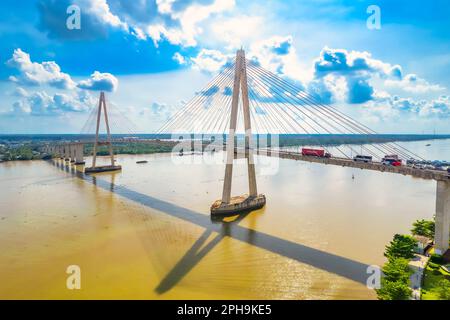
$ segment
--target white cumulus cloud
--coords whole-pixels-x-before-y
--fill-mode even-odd
[[[118,79],[113,75],[109,73],[102,73],[95,71],[88,80],[84,80],[79,82],[77,86],[82,89],[90,90],[95,91],[107,91],[111,92],[116,90],[118,86]]]
[[[95,106],[97,100],[87,93],[88,92],[79,91],[72,94],[61,93],[49,94],[45,91],[29,92],[23,91],[23,96],[21,100],[15,102],[10,113],[16,115],[48,116],[57,116],[62,115],[68,112],[84,112]]]
[[[10,76],[10,80],[19,84],[20,85],[44,85],[46,84],[59,89],[71,89],[75,87],[75,83],[67,73],[61,72],[60,66],[53,61],[47,61],[40,63],[32,62],[29,54],[19,48],[14,50],[12,58],[7,61],[7,65],[18,70],[18,76]]]
[[[194,67],[200,70],[212,73],[216,73],[235,55],[226,55],[221,52],[217,50],[202,49],[196,57],[191,58],[191,61]]]

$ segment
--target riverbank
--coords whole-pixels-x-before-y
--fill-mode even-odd
[[[386,247],[384,254],[389,261],[383,266],[383,277],[381,283],[381,288],[377,290],[379,300],[446,300],[450,299],[450,264],[446,264],[445,257],[434,253],[433,240],[435,229],[435,224],[434,220],[422,220],[414,221],[411,231],[412,236],[404,234],[396,234],[391,242]]]

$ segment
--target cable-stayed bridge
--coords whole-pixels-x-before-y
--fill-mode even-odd
[[[426,161],[421,156],[395,142],[368,143],[357,146],[351,144],[331,146],[324,144],[319,147],[304,148],[300,151],[279,149],[272,141],[272,137],[280,134],[331,135],[361,135],[369,138],[375,136],[376,132],[332,106],[322,104],[319,99],[305,91],[302,87],[283,78],[261,67],[257,62],[246,59],[244,51],[239,49],[234,59],[181,109],[159,129],[157,133],[174,135],[175,141],[144,140],[133,138],[112,139],[105,96],[101,94],[98,107],[90,116],[88,122],[95,123],[96,132],[94,141],[82,141],[71,144],[48,145],[47,151],[78,163],[84,163],[82,145],[88,143],[94,143],[93,165],[84,170],[89,173],[122,169],[115,163],[112,145],[119,142],[163,143],[174,146],[178,144],[177,137],[183,137],[183,143],[190,148],[194,143],[188,139],[193,134],[202,135],[201,151],[205,146],[214,145],[216,149],[226,150],[226,164],[222,198],[214,203],[211,208],[211,214],[227,214],[264,207],[266,200],[265,196],[257,191],[254,156],[262,155],[334,165],[402,174],[437,181],[436,198],[436,228],[435,241],[437,252],[443,253],[448,249],[450,226],[450,178],[448,172],[434,169],[424,169],[414,164]],[[247,158],[249,189],[248,195],[231,196],[233,161],[237,157]],[[100,167],[96,166],[96,149],[102,145],[108,145],[111,165]],[[102,113],[106,130],[106,139],[101,139],[100,132]],[[260,145],[260,136],[268,136],[269,143]]]

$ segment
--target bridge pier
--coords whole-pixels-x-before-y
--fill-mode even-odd
[[[437,180],[436,203],[435,230],[435,253],[443,255],[449,248],[450,219],[450,181]]]
[[[84,145],[80,143],[79,143],[75,145],[74,146],[74,159],[75,165],[80,165],[85,164],[84,157]]]
[[[66,161],[70,161],[70,147],[67,143],[66,146],[65,144],[63,148],[64,152],[64,160]]]
[[[76,144],[70,144],[69,147],[70,158],[70,162],[73,163],[75,162],[75,156]]]

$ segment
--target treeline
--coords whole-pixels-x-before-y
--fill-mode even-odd
[[[450,139],[450,135],[410,135],[388,134],[371,134],[367,135],[363,134],[328,134],[324,135],[279,135],[279,145],[282,147],[294,146],[311,145],[336,146],[347,144],[368,144],[377,143],[398,142],[417,141],[437,139]]]
[[[31,145],[24,145],[11,148],[9,147],[0,147],[0,160],[4,161],[27,160],[35,160],[42,159],[43,155],[38,151],[38,146],[30,144]]]
[[[135,142],[137,143],[122,143],[113,145],[113,152],[116,154],[144,154],[163,153],[172,152],[172,146],[161,145],[157,145]],[[109,155],[109,150],[108,146],[100,146],[97,150],[97,155]],[[93,144],[86,144],[84,151],[85,155],[93,155]]]

